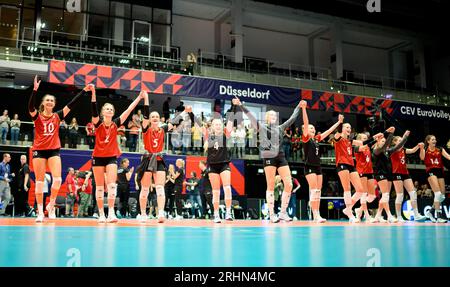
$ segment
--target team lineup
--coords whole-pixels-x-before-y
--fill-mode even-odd
[[[92,168],[96,186],[95,193],[99,214],[98,223],[118,223],[114,208],[117,191],[117,161],[121,153],[117,139],[118,129],[127,119],[140,102],[144,101],[142,130],[145,153],[137,170],[141,185],[139,196],[140,213],[136,219],[144,223],[148,218],[146,208],[150,189],[153,185],[156,191],[159,223],[165,222],[164,208],[166,204],[165,186],[166,182],[166,165],[163,159],[165,135],[186,118],[193,119],[192,124],[202,127],[202,134],[205,141],[204,148],[207,154],[206,165],[211,188],[215,223],[220,223],[222,219],[219,212],[221,186],[224,191],[226,211],[224,219],[228,221],[233,220],[231,209],[232,199],[230,157],[228,144],[235,122],[242,120],[242,114],[246,115],[252,126],[260,135],[259,149],[267,185],[266,198],[271,223],[293,221],[286,211],[293,187],[290,168],[282,147],[283,131],[300,117],[302,121],[302,143],[304,154],[304,174],[309,186],[309,202],[314,222],[323,223],[327,220],[322,218],[319,211],[323,179],[319,143],[330,137],[335,150],[337,173],[342,186],[345,206],[344,213],[353,224],[365,219],[369,223],[386,222],[383,216],[384,209],[389,223],[402,222],[401,207],[404,197],[404,189],[408,192],[416,221],[430,220],[439,223],[447,222],[441,211],[441,203],[445,198],[445,188],[443,158],[450,160],[450,156],[444,149],[439,147],[435,136],[429,134],[424,141],[411,148],[404,148],[411,132],[407,131],[401,136],[395,136],[395,127],[390,127],[383,132],[370,136],[364,132],[353,137],[351,124],[344,122],[344,115],[339,115],[337,122],[324,132],[318,134],[309,120],[307,102],[303,100],[298,103],[289,119],[280,124],[278,113],[273,110],[266,112],[264,121],[260,123],[238,98],[233,98],[231,108],[225,117],[214,115],[209,129],[202,126],[189,105],[166,124],[160,125],[160,114],[150,110],[149,94],[143,90],[121,115],[116,117],[114,105],[106,103],[98,110],[95,87],[91,84],[87,85],[62,110],[54,111],[56,97],[45,94],[36,110],[36,96],[41,82],[35,76],[33,89],[27,108],[35,126],[35,135],[32,148],[33,162],[36,183],[35,192],[38,211],[36,222],[44,222],[44,208],[43,193],[45,172],[48,167],[53,178],[49,205],[45,206],[49,219],[55,219],[55,202],[62,182],[59,131],[60,121],[66,117],[83,97],[91,97],[92,122],[96,129],[94,149],[92,153]],[[434,194],[433,207],[423,216],[418,211],[416,190],[407,168],[406,156],[418,152],[425,165],[428,181]],[[276,213],[274,207],[275,178],[278,172],[284,185],[280,213]],[[366,206],[377,198],[375,190],[378,186],[381,194],[376,215],[372,218]],[[390,212],[389,201],[392,184],[396,192],[395,207],[395,216]],[[104,214],[105,190],[107,194],[108,215]],[[359,200],[360,207],[352,210]]]

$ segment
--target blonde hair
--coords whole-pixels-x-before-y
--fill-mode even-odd
[[[367,134],[365,133],[358,133],[356,139],[357,140],[362,140],[360,139],[364,136],[367,136]]]
[[[275,114],[277,113],[273,110],[268,110],[270,111],[267,111],[265,115],[265,119],[266,123],[269,123],[269,119],[270,113],[275,113]]]
[[[101,116],[104,116],[102,115],[104,108],[108,105],[110,105],[112,108],[114,113],[115,111],[115,107],[110,103],[105,103],[102,107],[100,113]]]
[[[40,113],[44,112],[44,105],[43,103],[47,96],[48,97],[53,97],[53,98],[56,106],[56,100],[55,96],[48,94],[47,94],[42,98],[41,103],[39,106],[38,112]]]
[[[185,165],[185,161],[182,159],[177,159],[176,162],[180,162],[181,164],[181,168],[183,168],[184,170]]]

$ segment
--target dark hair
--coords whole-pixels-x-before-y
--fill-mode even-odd
[[[424,147],[426,151],[427,150],[429,145],[428,142],[429,141],[430,141],[432,137],[436,137],[433,135],[427,135],[425,139],[425,143]]]
[[[128,158],[123,158],[120,163],[122,165],[126,162],[124,161],[129,161]]]
[[[192,171],[192,174],[195,179],[197,176],[196,172],[194,171]]]

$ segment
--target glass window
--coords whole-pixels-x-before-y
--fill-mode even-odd
[[[65,8],[65,2],[67,1],[61,0],[43,0],[42,3],[43,6],[48,7],[58,8],[62,9]]]
[[[120,18],[111,18],[110,21],[112,38],[114,39],[114,45],[124,46],[127,47],[131,48],[132,32],[132,22],[129,20],[124,19]]]
[[[157,23],[166,24],[170,24],[171,18],[170,12],[171,11],[155,8],[153,10],[153,22]]]
[[[152,26],[152,45],[170,46],[170,26],[168,25],[154,24]]]
[[[110,38],[108,27],[108,17],[101,16],[95,15],[89,15],[88,32],[89,36],[92,36],[106,38]]]
[[[89,3],[89,7],[88,11],[91,13],[107,15],[109,15],[109,1],[107,0],[89,0],[88,5]]]
[[[111,15],[113,16],[125,18],[131,19],[131,4],[126,3],[112,2],[111,3]]]
[[[24,7],[30,7],[34,8],[35,4],[35,0],[25,0],[24,3]]]
[[[63,18],[63,10],[59,9],[50,8],[42,7],[41,22],[41,28],[44,30],[60,31],[62,30],[63,22],[62,24]]]
[[[185,108],[187,106],[192,106],[192,109],[195,116],[200,117],[203,112],[203,116],[207,118],[209,120],[212,115],[212,109],[213,101],[201,100],[200,99],[194,100],[183,98],[181,98],[181,100],[184,104]]]
[[[1,5],[2,4],[5,4],[13,6],[17,6],[21,5],[22,1],[23,0],[0,0]]]
[[[258,122],[261,122],[262,119],[264,119],[265,107],[261,105],[256,104],[246,103],[245,106],[250,112],[254,115]],[[231,105],[231,101],[226,101],[224,107],[224,112],[228,111],[230,109]],[[251,125],[251,123],[247,116],[244,113],[243,117],[245,126]]]
[[[140,20],[150,22],[152,21],[152,8],[138,5],[133,5],[133,9],[132,18],[134,20]]]
[[[87,14],[81,13],[72,13],[65,11],[64,14],[64,24],[63,31],[67,33],[80,35],[83,34],[84,29],[85,25],[85,15]],[[79,37],[75,37],[75,39],[79,40]],[[74,38],[73,35],[72,37],[68,37],[70,38]]]
[[[23,17],[21,29],[26,32],[24,33],[23,34],[25,39],[28,40],[32,40],[33,38],[34,24],[35,26],[34,19],[34,10],[32,9],[23,9],[23,13],[22,17]]]

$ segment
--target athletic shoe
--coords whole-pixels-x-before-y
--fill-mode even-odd
[[[280,220],[278,216],[277,215],[273,215],[272,217],[271,215],[270,221],[273,223],[278,223]]]
[[[314,222],[319,223],[325,223],[327,220],[319,216],[318,218],[314,220]]]
[[[226,221],[233,221],[233,218],[230,212],[229,214],[227,211],[225,218]]]
[[[401,217],[396,219],[399,221],[397,222],[401,223],[405,223],[406,221]]]
[[[386,221],[383,217],[381,217],[378,219],[380,223],[387,223],[387,219]]]
[[[393,216],[392,216],[388,218],[388,222],[391,223],[398,223],[398,219]]]
[[[107,222],[108,223],[114,223],[118,222],[118,218],[113,214],[112,215],[108,215]]]
[[[279,219],[287,222],[293,221],[292,220],[291,216],[290,218],[289,215],[286,213],[284,213],[280,212],[279,217]]]
[[[178,215],[174,218],[177,220],[181,220],[184,218],[182,216]]]
[[[55,211],[55,207],[53,205],[53,208],[50,208],[50,204],[48,204],[46,208],[46,211],[47,209],[49,219],[56,219]]]
[[[43,214],[39,214],[35,220],[36,223],[42,223],[44,219],[44,215]]]
[[[347,208],[346,207],[343,211],[344,214],[350,219],[354,218],[354,216],[352,212],[352,211]]]
[[[351,217],[349,220],[350,223],[360,223],[360,219],[356,217]]]
[[[160,212],[162,213],[159,213],[158,218],[158,223],[163,223],[165,221],[165,217],[164,212]]]
[[[428,209],[425,214],[425,216],[429,219],[430,219],[431,222],[436,223],[436,219],[431,213]]]
[[[215,215],[214,218],[214,223],[221,223],[221,219],[219,215]]]
[[[361,221],[361,218],[363,210],[360,208],[356,208],[355,210],[356,218],[360,219]]]
[[[447,220],[442,218],[438,218],[436,221],[436,223],[447,223]]]
[[[99,218],[99,215],[96,213],[94,213],[92,217],[95,218]]]
[[[379,223],[379,218],[375,217],[374,218],[370,218],[369,222],[372,223]]]
[[[136,217],[136,219],[142,223],[145,223],[147,221],[148,217],[146,216],[147,215],[143,216],[140,214],[139,213]]]
[[[427,218],[428,217],[419,214],[418,216],[414,218],[414,221],[419,222],[425,222]]]
[[[98,217],[98,223],[106,223],[106,217],[103,215],[99,216]]]

